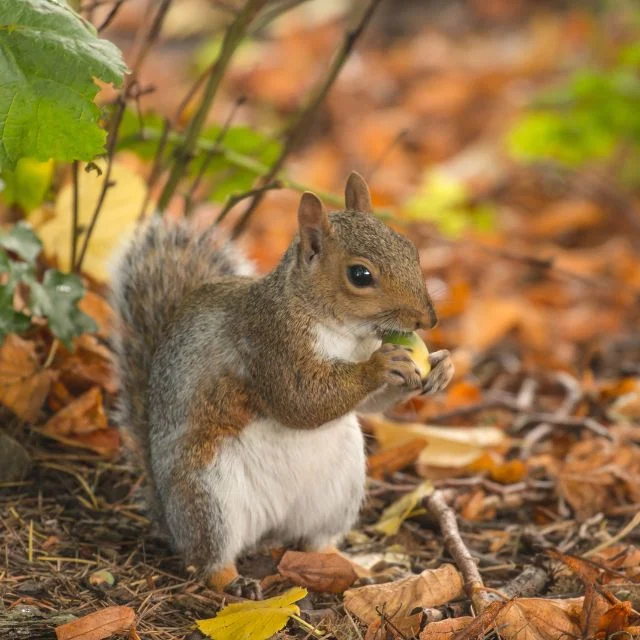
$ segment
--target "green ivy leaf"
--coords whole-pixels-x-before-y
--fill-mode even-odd
[[[16,254],[32,265],[43,248],[40,240],[33,231],[30,225],[24,222],[17,222],[9,232],[0,235],[0,246]]]
[[[54,269],[50,269],[45,273],[42,284],[35,281],[30,283],[31,291],[31,307],[34,314],[47,318],[52,332],[68,349],[72,349],[72,339],[86,332],[93,332],[97,331],[97,326],[93,320],[77,308],[78,303],[84,295],[84,287],[80,278],[73,274],[66,274]]]
[[[1,344],[8,333],[21,333],[25,331],[29,328],[31,322],[29,317],[26,315],[14,310],[10,305],[5,304],[4,299],[0,305],[0,342]]]
[[[95,28],[73,11],[64,0],[3,0],[0,4],[0,139],[0,168],[14,170],[19,159],[27,156],[42,160],[53,158],[65,161],[77,159],[90,160],[104,150],[106,132],[98,126],[99,110],[93,101],[98,91],[94,78],[120,86],[126,67],[116,45],[98,37]]]

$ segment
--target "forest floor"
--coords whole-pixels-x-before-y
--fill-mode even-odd
[[[370,572],[371,591],[346,599],[336,589],[345,567],[323,578],[334,586],[300,600],[301,618],[337,639],[407,638],[449,638],[469,625],[469,598],[429,583],[432,598],[420,598],[396,578],[421,574],[434,582],[452,559],[433,513],[420,508],[432,487],[438,488],[459,519],[461,540],[474,558],[491,602],[480,626],[457,637],[494,636],[523,639],[632,637],[640,624],[640,231],[639,202],[601,171],[564,172],[546,165],[525,166],[508,157],[504,140],[511,124],[540,90],[590,62],[599,19],[580,9],[525,2],[408,3],[405,16],[385,4],[330,94],[322,114],[288,164],[291,177],[322,192],[338,193],[349,170],[361,171],[371,184],[374,205],[415,240],[441,321],[426,337],[430,350],[451,349],[457,377],[446,392],[410,402],[387,416],[363,417],[369,456],[368,498],[358,528],[345,540],[344,553]],[[135,610],[135,629],[128,637],[155,640],[202,637],[192,629],[196,620],[213,616],[223,601],[189,574],[146,520],[140,468],[120,450],[119,435],[106,418],[115,394],[106,342],[109,311],[97,285],[85,307],[100,322],[100,335],[84,337],[74,355],[58,348],[44,377],[32,370],[27,387],[15,382],[15,368],[30,367],[30,356],[48,345],[12,342],[0,352],[0,377],[12,376],[13,394],[47,399],[32,428],[5,412],[4,429],[23,444],[32,462],[26,480],[0,483],[0,638],[54,639],[54,626],[109,606],[125,605]],[[329,16],[284,19],[279,29],[240,56],[211,118],[223,120],[239,93],[249,96],[240,118],[252,126],[266,127],[290,112],[340,38],[341,22]],[[206,39],[201,12],[205,3],[191,2],[171,20],[168,39],[144,69],[144,80],[156,89],[142,99],[144,107],[173,115],[194,76],[193,54]],[[297,192],[270,191],[241,242],[262,270],[272,268],[294,232]],[[245,559],[245,572],[263,579],[266,597],[292,585],[268,553]],[[128,2],[105,34],[125,46],[141,16],[138,2]],[[278,638],[309,638],[310,628],[293,620]],[[380,526],[383,511],[404,496],[400,519]],[[194,212],[206,222],[218,209],[207,203]],[[123,163],[143,165],[123,152]],[[446,618],[464,621],[446,628]]]

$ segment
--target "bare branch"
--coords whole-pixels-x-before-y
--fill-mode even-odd
[[[266,184],[275,178],[284,164],[288,156],[307,130],[311,120],[326,97],[353,50],[356,43],[369,23],[375,11],[381,0],[370,0],[366,8],[354,29],[350,30],[346,33],[341,46],[334,58],[326,75],[312,91],[307,103],[299,112],[285,134],[284,142],[281,152],[269,171],[261,180],[261,184]],[[251,200],[233,231],[233,237],[237,237],[245,228],[252,214],[263,199],[264,192],[259,192]]]
[[[180,181],[185,173],[190,162],[199,136],[207,115],[215,97],[218,88],[235,50],[244,37],[247,27],[260,9],[266,4],[267,0],[248,0],[244,7],[231,24],[226,31],[219,56],[212,68],[205,87],[203,97],[199,108],[186,131],[184,141],[180,148],[176,150],[176,158],[158,203],[158,211],[164,212]]]
[[[476,615],[480,615],[491,602],[485,590],[482,578],[473,557],[461,538],[455,515],[453,511],[447,504],[441,491],[435,490],[432,494],[423,499],[424,506],[437,520],[444,539],[444,544],[454,560],[463,577],[466,592],[473,604]]]

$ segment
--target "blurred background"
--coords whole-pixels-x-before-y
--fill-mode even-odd
[[[286,177],[301,186],[334,196],[325,205],[337,208],[346,175],[355,168],[369,181],[376,209],[419,242],[424,269],[441,317],[440,327],[430,335],[433,346],[455,348],[459,376],[468,372],[477,356],[496,349],[502,366],[522,362],[535,367],[637,373],[640,218],[638,211],[640,120],[640,12],[635,2],[571,2],[530,0],[382,1],[318,110],[285,159]],[[269,166],[281,150],[280,136],[324,76],[348,29],[368,5],[354,0],[290,1],[273,2],[238,49],[207,118],[212,132],[231,117],[232,135],[225,143]],[[200,74],[205,73],[219,51],[224,31],[239,3],[210,0],[175,0],[170,6],[158,44],[139,70],[141,93],[138,112],[149,129],[168,117],[178,129],[194,115],[187,97]],[[295,231],[296,189],[269,190],[252,217],[243,241],[262,270],[273,267]],[[198,186],[194,216],[213,221],[228,194],[256,186],[256,176],[240,168],[221,165]],[[152,14],[153,2],[125,0],[103,34],[122,47],[130,63],[137,30]],[[151,165],[142,145],[122,134],[120,146],[123,161],[147,178]],[[99,25],[112,6],[98,3],[89,17]],[[243,202],[227,216],[233,222],[242,215]],[[172,210],[182,210],[181,198],[173,197]]]

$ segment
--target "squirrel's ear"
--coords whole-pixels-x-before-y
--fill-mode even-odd
[[[369,189],[363,177],[353,170],[348,178],[345,190],[345,200],[346,210],[360,211],[369,213],[373,212]]]
[[[322,251],[324,241],[330,230],[328,217],[319,198],[314,194],[310,192],[304,192],[301,198],[298,213],[298,217],[300,244],[303,259],[308,263]]]

